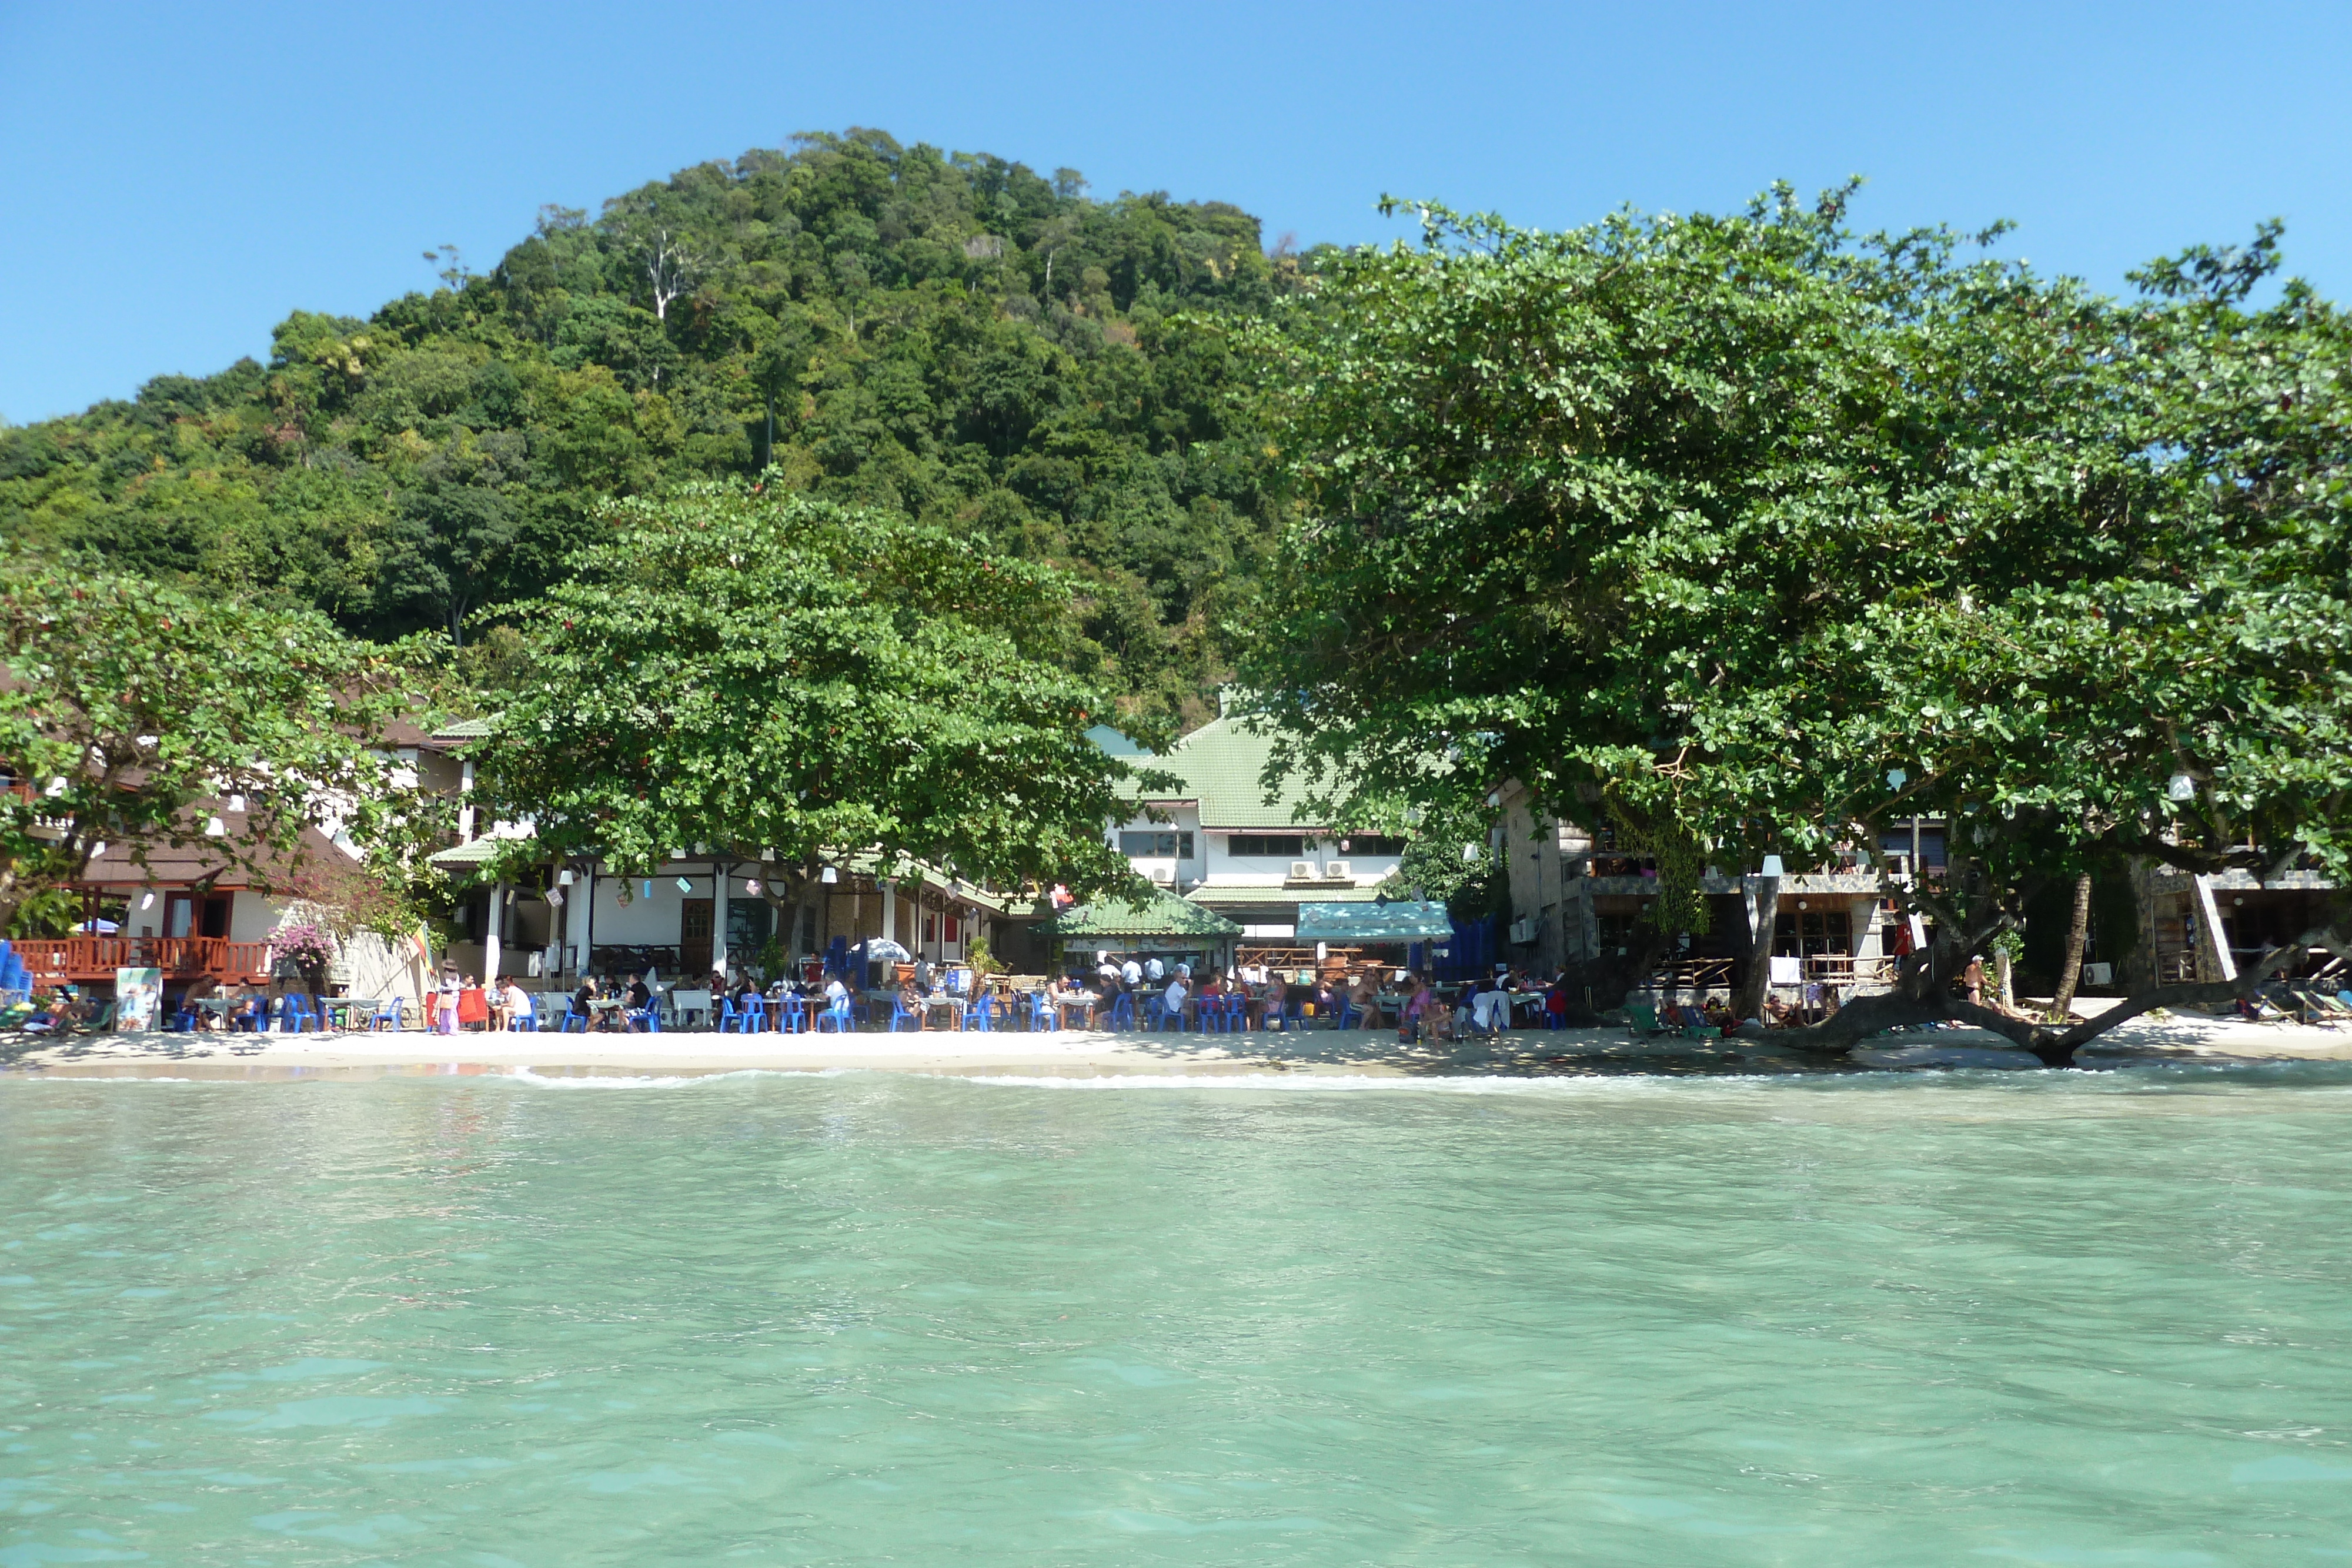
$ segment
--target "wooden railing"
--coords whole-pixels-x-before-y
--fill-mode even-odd
[[[76,936],[15,940],[11,945],[34,980],[49,982],[110,978],[119,967],[154,967],[169,978],[202,977],[257,983],[268,980],[272,967],[268,943],[236,942],[215,937]]]

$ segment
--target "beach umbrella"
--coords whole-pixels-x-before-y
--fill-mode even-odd
[[[866,944],[868,960],[910,962],[914,958],[907,948],[894,940],[876,937]]]

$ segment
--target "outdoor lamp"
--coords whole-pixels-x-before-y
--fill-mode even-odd
[[[669,852],[669,859],[674,860],[681,860],[687,857],[684,848],[673,848]]]
[[[772,863],[776,858],[776,852],[772,848],[765,848],[761,851],[760,858],[763,863]]]
[[[2175,801],[2189,801],[2195,798],[2195,787],[2193,779],[2186,773],[2177,773],[2170,778],[2168,787],[2168,799]]]
[[[139,906],[142,911],[152,909],[155,901],[155,894],[152,890],[143,893]]]
[[[569,886],[574,883],[574,872],[569,868],[564,868],[558,873],[558,886]]]
[[[820,878],[821,884],[835,884],[839,881],[837,870],[830,865],[823,868]]]
[[[1784,865],[1781,857],[1777,854],[1768,854],[1763,860],[1760,873],[1765,878],[1780,878],[1784,873]]]
[[[205,835],[215,837],[224,836],[226,832],[226,824],[222,818],[216,815],[207,818],[205,829]]]
[[[745,880],[745,891],[747,894],[758,896],[761,890],[761,884],[759,879],[751,878]]]
[[[562,907],[565,901],[565,896],[560,888],[550,889],[546,895],[546,902],[552,907]]]

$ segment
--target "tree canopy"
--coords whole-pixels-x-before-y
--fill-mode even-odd
[[[1089,890],[1127,884],[1131,873],[1103,840],[1103,824],[1125,810],[1116,788],[1130,770],[1087,737],[1102,701],[1057,662],[1068,628],[1068,585],[1056,569],[996,553],[968,535],[739,481],[708,481],[664,497],[612,503],[609,538],[572,559],[563,581],[516,611],[527,643],[490,739],[480,746],[479,798],[499,815],[533,822],[535,837],[509,844],[512,862],[590,854],[641,873],[698,843],[802,872],[873,851],[887,863],[911,857],[1003,887],[1045,876]]]
[[[1889,883],[1890,894],[1935,907],[1941,939],[1883,1008],[1853,1009],[1843,1033],[1943,1011],[1953,960],[2016,919],[2042,880],[2120,851],[2200,869],[2312,862],[2341,876],[2347,784],[2346,332],[2341,317],[2300,284],[2261,310],[2246,301],[2276,261],[2270,230],[2248,252],[2196,252],[2141,274],[2142,296],[2121,302],[1985,257],[1944,231],[1860,237],[1844,228],[1843,193],[1805,206],[1784,190],[1730,218],[1632,215],[1553,235],[1428,208],[1423,245],[1349,256],[1255,338],[1277,429],[1299,465],[1307,512],[1284,537],[1251,679],[1291,742],[1276,758],[1328,769],[1341,814],[1473,796],[1511,778],[1560,816],[1616,821],[1665,851],[1671,908],[1706,862],[1748,871],[1769,850],[1801,865],[1875,839],[1877,823],[1915,813],[1949,815],[1969,868],[1946,899]],[[2025,1034],[2055,1055],[2084,1039]]]
[[[59,569],[12,553],[0,578],[0,755],[13,779],[0,800],[0,929],[26,902],[75,882],[104,845],[117,845],[140,865],[158,848],[200,845],[221,863],[278,883],[298,867],[306,827],[347,828],[362,841],[393,844],[403,793],[377,747],[384,721],[406,708],[404,661],[391,652],[350,640],[316,612],[257,609],[177,591],[79,561]]]
[[[608,201],[599,215],[555,208],[486,273],[446,249],[432,256],[445,287],[403,296],[363,320],[297,310],[275,329],[271,356],[204,377],[161,375],[129,400],[0,435],[0,537],[100,551],[119,569],[322,611],[352,633],[382,639],[426,629],[465,640],[478,611],[546,588],[572,553],[600,538],[602,501],[776,465],[779,487],[972,533],[1003,553],[1066,567],[1078,591],[1079,632],[1059,653],[1064,664],[1140,717],[1202,716],[1220,666],[1209,631],[1273,517],[1278,470],[1229,391],[1230,361],[1217,320],[1261,310],[1292,282],[1295,267],[1263,252],[1257,220],[1230,205],[1145,193],[1090,200],[1082,176],[852,131],[694,167]]]

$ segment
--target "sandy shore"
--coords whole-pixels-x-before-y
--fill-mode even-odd
[[[1769,1037],[1709,1042],[1631,1036],[1623,1027],[1507,1033],[1499,1040],[1453,1046],[1403,1046],[1386,1031],[1213,1035],[1097,1031],[750,1036],[675,1031],[654,1035],[469,1034],[452,1038],[418,1032],[327,1035],[99,1037],[51,1045],[20,1037],[0,1057],[15,1071],[171,1073],[208,1077],[365,1076],[532,1071],[543,1075],[712,1073],[750,1069],[805,1071],[862,1070],[940,1074],[1069,1077],[1295,1072],[1396,1076],[1576,1072],[1601,1070],[1811,1071],[1828,1066],[2032,1065],[1991,1033],[1963,1029],[1880,1037],[1846,1062],[1777,1049]],[[2352,1030],[2256,1023],[2192,1015],[2139,1019],[2096,1041],[2089,1064],[2352,1059]]]

